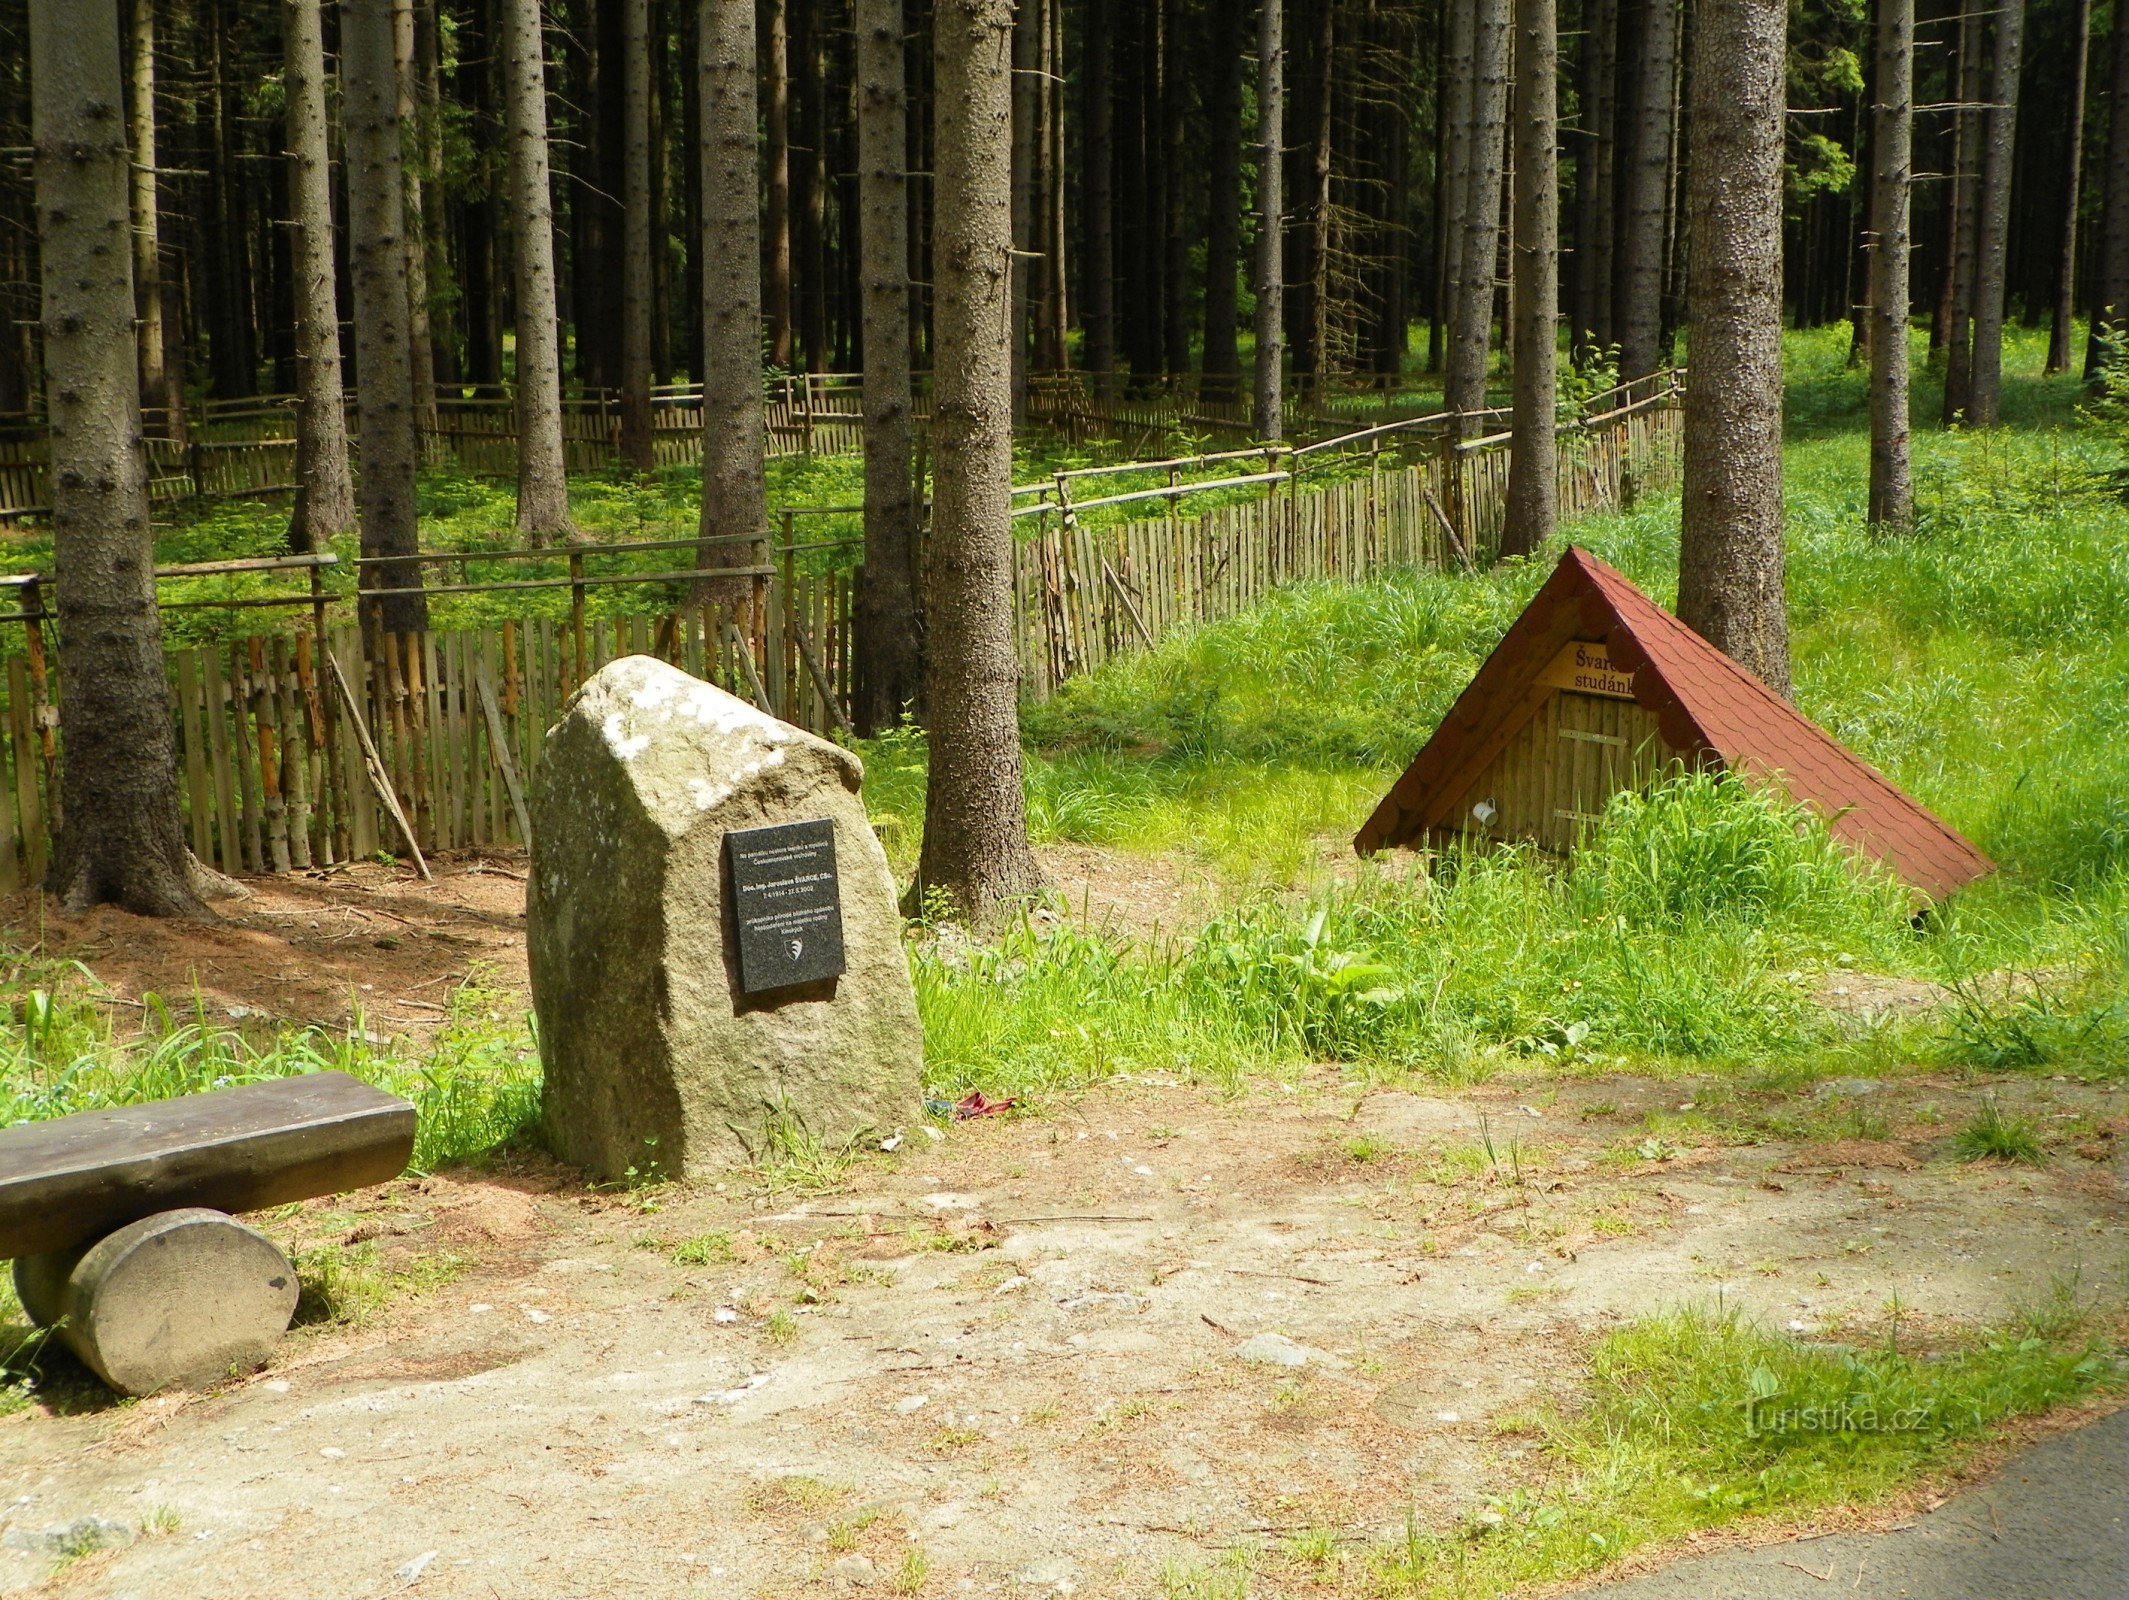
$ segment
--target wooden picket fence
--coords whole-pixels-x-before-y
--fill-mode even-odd
[[[804,570],[786,552],[780,561],[753,569],[752,595],[728,610],[713,604],[653,615],[509,621],[492,628],[365,639],[353,624],[327,622],[321,609],[308,627],[171,652],[168,665],[186,836],[200,859],[235,875],[312,869],[384,853],[409,858],[408,832],[423,853],[523,845],[526,790],[542,739],[579,682],[622,654],[652,654],[818,734],[844,731],[855,682],[850,623],[860,569]],[[1282,585],[1309,580],[1360,581],[1403,566],[1482,564],[1498,546],[1505,497],[1506,435],[1451,446],[1414,431],[1418,452],[1374,448],[1326,482],[1283,472],[1253,501],[1096,526],[1069,504],[1040,507],[1033,535],[1015,540],[1014,619],[1025,696],[1044,699],[1066,680],[1188,628],[1245,612]],[[0,893],[42,880],[57,820],[61,688],[37,623],[27,624],[30,647],[6,660],[6,712],[0,719]],[[1562,515],[1611,510],[1676,481],[1681,418],[1669,382],[1560,437]]]
[[[144,416],[151,498],[158,503],[280,495],[294,489],[295,397],[276,395],[203,402],[188,418],[181,438],[158,411]],[[1031,375],[1027,418],[1077,442],[1108,438],[1137,453],[1153,452],[1177,432],[1245,441],[1252,436],[1247,394],[1206,392],[1194,378],[1153,379],[1138,385],[1073,372]],[[851,374],[789,374],[772,378],[763,393],[767,452],[770,457],[860,454],[863,442],[862,377]],[[482,477],[510,478],[517,464],[515,401],[504,388],[443,385],[420,423],[425,461]],[[38,418],[0,416],[0,522],[49,510],[49,442]],[[601,389],[569,397],[563,404],[564,465],[571,474],[599,471],[619,461],[620,410],[615,392]],[[1289,427],[1301,432],[1337,433],[1364,421],[1417,414],[1417,404],[1385,390],[1339,386],[1289,408]],[[653,389],[653,454],[658,467],[693,465],[700,460],[702,416],[700,386],[674,383]],[[919,374],[914,415],[929,416],[929,385]],[[360,431],[353,395],[346,402],[351,435]]]
[[[1273,484],[1260,498],[1191,516],[1179,514],[1090,528],[1067,503],[1046,506],[1037,536],[1017,543],[1014,590],[1023,693],[1043,700],[1062,682],[1125,653],[1152,648],[1169,633],[1244,613],[1283,585],[1312,580],[1361,581],[1399,567],[1483,564],[1498,551],[1505,513],[1508,458],[1506,434],[1429,449],[1416,461],[1386,450],[1373,454],[1365,472],[1310,488],[1304,475]],[[1630,506],[1637,494],[1670,488],[1676,481],[1682,417],[1667,377],[1661,387],[1559,437],[1561,516],[1572,517]]]

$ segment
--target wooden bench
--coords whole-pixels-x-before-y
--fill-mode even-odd
[[[260,1365],[287,1326],[298,1296],[294,1269],[276,1245],[229,1215],[380,1183],[403,1172],[412,1151],[417,1121],[411,1104],[341,1073],[322,1073],[0,1129],[0,1257],[12,1257],[18,1295],[33,1320],[52,1328],[111,1386],[132,1395],[205,1382]]]

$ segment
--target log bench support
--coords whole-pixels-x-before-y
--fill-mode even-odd
[[[34,1322],[52,1329],[107,1385],[131,1396],[201,1386],[262,1366],[289,1323],[299,1295],[295,1269],[274,1241],[228,1215],[383,1182],[402,1172],[412,1151],[416,1119],[412,1105],[342,1074],[325,1072],[135,1107],[114,1108],[0,1130],[0,1256],[13,1256],[17,1296]]]

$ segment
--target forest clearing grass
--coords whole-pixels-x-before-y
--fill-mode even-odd
[[[1533,1437],[1551,1469],[1540,1488],[1505,1488],[1454,1532],[1428,1532],[1413,1524],[1404,1538],[1372,1551],[1355,1578],[1380,1594],[1415,1600],[1489,1594],[1592,1572],[1639,1548],[1753,1518],[1788,1519],[1823,1508],[1879,1502],[1923,1474],[1946,1469],[1995,1426],[2121,1386],[2120,1303],[2083,1303],[2066,1287],[2048,1303],[1994,1328],[1926,1346],[1903,1340],[1896,1321],[1882,1342],[1864,1346],[1809,1342],[1773,1331],[1723,1306],[1685,1308],[1637,1320],[1598,1342],[1579,1408],[1500,1419],[1495,1431]]]
[[[410,1170],[420,1173],[479,1161],[496,1148],[526,1135],[537,1113],[540,1074],[528,1018],[513,1000],[470,980],[449,994],[445,1019],[418,1057],[370,1034],[359,1015],[343,1031],[277,1026],[248,1031],[213,1018],[201,998],[174,1002],[152,992],[133,1003],[112,1004],[93,974],[78,963],[16,957],[0,991],[10,999],[8,1026],[0,1029],[0,1127],[313,1072],[342,1071],[407,1099],[417,1108],[418,1132]]]
[[[1191,859],[1225,886],[1211,924],[1134,940],[1105,929],[1028,920],[988,944],[919,936],[913,948],[934,1093],[1056,1094],[1121,1071],[1178,1073],[1231,1087],[1329,1059],[1365,1076],[1467,1079],[1503,1069],[1871,1072],[1918,1059],[1980,1070],[2122,1074],[2129,1062],[2129,508],[2089,487],[2120,453],[2103,431],[2075,424],[2073,384],[2038,378],[2039,340],[2014,337],[2006,402],[2016,425],[1996,434],[1916,434],[1922,526],[1912,538],[1883,541],[1864,532],[1863,376],[1845,366],[1845,334],[1791,336],[1790,583],[1801,706],[1977,841],[2004,868],[1916,925],[1888,885],[1841,870],[1823,833],[1732,785],[1695,781],[1615,807],[1580,869],[1568,875],[1527,852],[1351,864],[1344,843],[1550,569],[1548,558],[1469,576],[1410,570],[1354,586],[1309,585],[1078,680],[1024,715],[1031,829],[1037,839]],[[258,1042],[158,1002],[137,1031],[56,983],[18,974],[0,1085],[6,1120],[333,1064],[408,1090],[424,1108],[423,1163],[463,1160],[525,1128],[537,1097],[537,1069],[520,1016],[453,1022],[418,1060],[363,1040],[301,1031]],[[914,730],[867,743],[867,803],[898,867],[914,862],[923,812],[924,739]],[[1668,602],[1675,572],[1677,504],[1671,497],[1567,530]],[[1861,1030],[1813,1003],[1821,975],[1849,969],[1946,984],[1953,1005]],[[591,479],[578,491],[608,537],[692,526],[689,495],[662,479],[627,487]],[[854,462],[780,463],[793,494],[855,503]],[[486,487],[469,517],[486,529],[501,501]]]
[[[1180,1070],[1226,1083],[1330,1058],[1370,1074],[1421,1070],[1452,1079],[1515,1065],[1753,1068],[1810,1053],[1823,1072],[1869,1071],[1904,1061],[2117,1075],[2129,1069],[2129,509],[2097,486],[2122,453],[2103,431],[2077,425],[2075,381],[2039,379],[2041,341],[2017,334],[2008,353],[2010,427],[1996,434],[1916,433],[1921,528],[1908,539],[1866,533],[1863,376],[1847,368],[1845,331],[1791,337],[1791,443],[1787,452],[1791,608],[1800,706],[1982,846],[2003,869],[1919,921],[1887,886],[1825,869],[1829,846],[1732,787],[1685,784],[1647,804],[1622,803],[1574,874],[1513,851],[1476,861],[1401,857],[1369,869],[1325,869],[1549,570],[1550,557],[1468,577],[1413,570],[1359,586],[1297,586],[1254,611],[1111,664],[1024,713],[1034,836],[1197,859],[1229,885],[1233,906],[1197,939],[1133,942],[1082,927],[1066,938],[1023,927],[986,952],[919,950],[919,981],[935,1078],[1038,1095],[1123,1070]],[[1672,497],[1567,530],[1667,604],[1675,591],[1677,503]],[[1859,1030],[1812,1003],[1819,975],[1848,968],[1945,984],[1955,1004],[1921,1018]],[[922,740],[906,735],[875,744],[869,798],[899,861],[913,861],[922,811]],[[1812,881],[1811,893],[1771,900],[1754,874]]]

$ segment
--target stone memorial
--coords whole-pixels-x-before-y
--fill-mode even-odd
[[[840,1147],[870,1130],[888,1132],[919,1114],[922,1041],[892,876],[862,802],[859,758],[649,656],[613,661],[583,685],[546,739],[533,783],[527,950],[544,1067],[543,1118],[555,1152],[603,1178],[705,1176],[760,1156],[784,1130]]]

